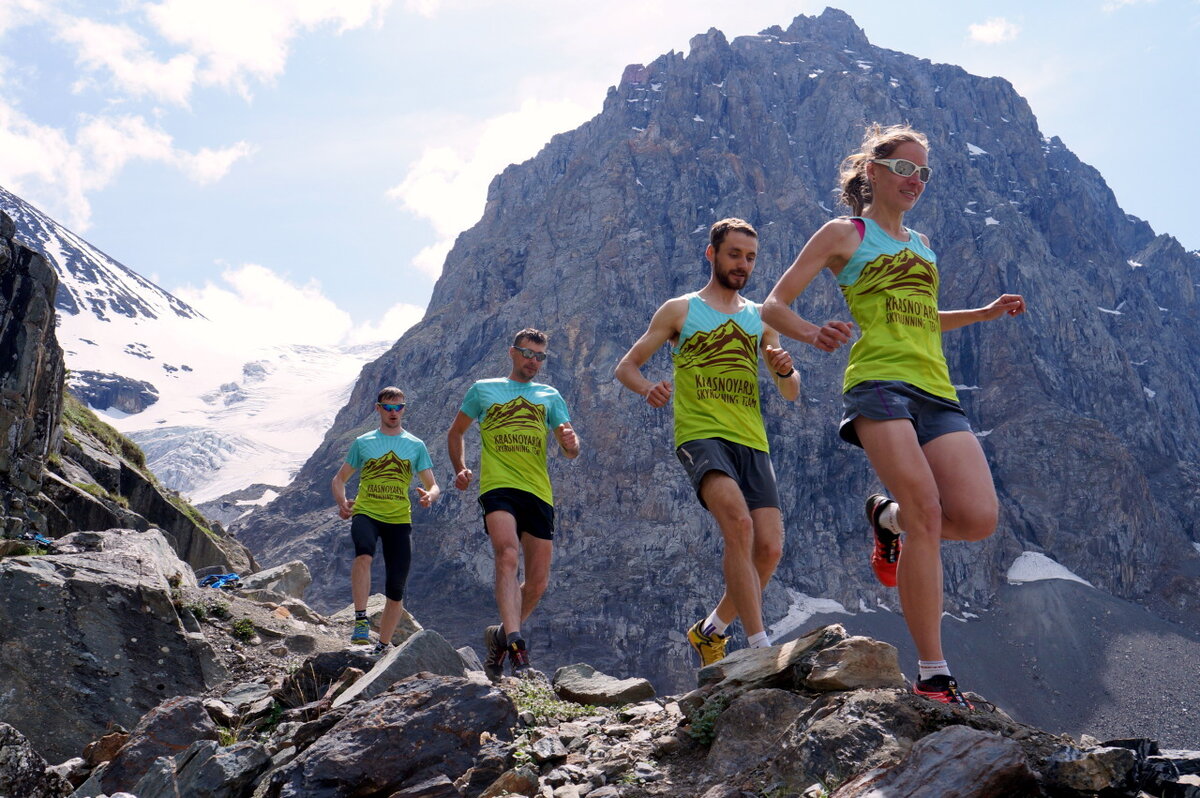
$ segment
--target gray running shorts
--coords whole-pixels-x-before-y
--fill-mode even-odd
[[[700,493],[700,487],[705,474],[714,470],[724,473],[737,482],[750,510],[766,507],[780,507],[774,470],[768,453],[719,438],[709,438],[688,441],[679,446],[676,451],[677,456],[687,473],[701,505],[708,509]]]
[[[908,419],[914,426],[919,444],[923,445],[944,434],[959,431],[971,431],[970,423],[958,402],[934,395],[903,381],[865,381],[855,385],[843,394],[843,415],[838,432],[842,439],[856,446],[862,445],[851,421],[859,416],[874,420]]]

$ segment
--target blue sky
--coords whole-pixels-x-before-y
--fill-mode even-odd
[[[119,0],[103,3],[66,0],[0,0],[0,184],[37,205],[115,257],[216,318],[294,326],[292,340],[331,344],[366,337],[394,338],[421,315],[450,241],[479,218],[490,176],[535,154],[552,134],[575,127],[598,112],[606,92],[628,63],[647,63],[670,49],[686,52],[690,37],[716,26],[731,38],[822,11],[827,2],[629,0]],[[1089,0],[992,3],[848,0],[842,4],[874,44],[1010,80],[1030,104],[1045,135],[1058,135],[1080,158],[1100,170],[1125,210],[1200,250],[1196,200],[1172,196],[1190,184],[1200,106],[1194,99],[1200,75],[1200,0]],[[345,318],[345,324],[312,324],[315,316]]]

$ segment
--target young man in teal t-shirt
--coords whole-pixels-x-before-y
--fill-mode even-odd
[[[411,504],[408,493],[414,472],[424,486],[417,488],[419,504],[428,508],[441,495],[424,442],[402,429],[405,396],[399,388],[390,386],[379,392],[375,406],[380,422],[380,427],[357,438],[352,444],[345,461],[332,480],[332,491],[341,519],[351,519],[351,534],[356,555],[351,569],[351,588],[355,611],[355,621],[351,644],[366,645],[370,644],[367,602],[370,593],[371,567],[377,544],[382,542],[385,564],[385,607],[380,622],[380,637],[375,653],[382,653],[389,646],[400,617],[404,590],[411,561]],[[355,471],[361,471],[356,499],[347,500],[345,489],[346,483]]]
[[[580,442],[572,427],[565,402],[556,389],[533,381],[548,355],[546,334],[531,327],[518,332],[508,352],[512,366],[508,378],[480,380],[471,386],[448,433],[448,454],[456,474],[455,487],[466,491],[474,475],[464,461],[464,434],[474,421],[479,420],[482,448],[479,502],[495,558],[495,591],[501,622],[485,629],[485,670],[494,681],[502,675],[504,659],[509,657],[514,675],[525,675],[530,671],[527,647],[520,628],[535,608],[547,586],[551,561],[554,523],[553,497],[546,465],[548,431],[552,431],[564,455],[572,460],[580,454]],[[526,580],[519,584],[516,573],[523,553]]]

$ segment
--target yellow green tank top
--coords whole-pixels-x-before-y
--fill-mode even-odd
[[[861,334],[851,349],[844,380],[844,392],[867,380],[892,380],[903,381],[935,395],[957,401],[957,394],[950,380],[942,346],[942,333],[938,313],[939,278],[935,254],[912,229],[905,228],[909,239],[903,242],[890,237],[874,220],[863,218],[864,233],[862,242],[838,276],[838,283]]]
[[[688,309],[677,346],[672,349],[674,372],[673,408],[676,446],[691,440],[721,438],[765,452],[769,450],[760,407],[758,380],[759,344],[763,329],[759,305],[747,300],[743,309],[734,314],[722,313],[712,308],[695,293],[688,296]]]

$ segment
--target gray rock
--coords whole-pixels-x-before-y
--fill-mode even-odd
[[[72,787],[63,774],[48,768],[47,762],[39,755],[19,731],[6,723],[0,723],[0,796],[16,798],[62,798],[71,792]]]
[[[270,765],[270,758],[262,744],[251,741],[243,741],[228,747],[222,747],[209,739],[195,742],[178,759],[175,776],[178,787],[178,795],[199,798],[242,798]],[[153,798],[138,790],[134,791],[142,798]],[[163,798],[174,798],[175,793],[164,794]]]
[[[83,757],[75,757],[56,765],[50,766],[47,770],[63,778],[74,788],[82,784],[88,777],[92,769]]]
[[[1074,790],[1078,792],[1098,792],[1108,790],[1122,790],[1132,785],[1139,759],[1134,751],[1123,747],[1101,747],[1085,751],[1079,751],[1075,749],[1065,749],[1049,761],[1042,772],[1047,784],[1053,788]]]
[[[599,672],[591,666],[583,663],[578,663],[560,668],[556,671],[553,680],[554,691],[563,699],[582,704],[601,706],[615,706],[648,699],[654,697],[654,689],[646,679],[637,678],[619,679]]]
[[[491,785],[481,793],[480,798],[496,798],[510,794],[517,794],[525,796],[535,795],[538,784],[538,775],[536,771],[526,766],[520,766],[505,772]]]
[[[715,691],[732,698],[734,694],[761,687],[785,687],[800,686],[811,671],[816,657],[847,640],[849,636],[840,624],[831,624],[790,642],[764,649],[744,649],[734,652],[723,659],[700,670],[697,677],[701,686],[713,686]]]
[[[308,568],[302,561],[294,560],[275,567],[241,577],[242,587],[247,590],[265,589],[293,598],[303,599],[304,593],[312,581]]]
[[[1023,751],[1018,744],[997,735],[961,726],[952,726],[922,738],[899,764],[877,776],[856,780],[839,788],[833,798],[860,798],[883,795],[896,798],[923,798],[934,795],[944,798],[1007,798],[1038,795],[1040,791],[1035,774],[1029,769]]]
[[[172,695],[203,693],[223,671],[205,638],[186,634],[173,605],[171,581],[192,579],[190,567],[183,563],[158,531],[79,532],[58,541],[64,554],[0,560],[0,579],[6,588],[0,593],[0,657],[6,673],[6,689],[0,693],[0,717],[10,718],[39,750],[56,761],[74,756],[105,731],[110,721],[132,727],[144,713]]]
[[[777,741],[799,714],[811,704],[810,700],[789,691],[774,689],[756,689],[741,695],[730,704],[720,716],[715,727],[715,736],[707,757],[707,766],[717,775],[731,775],[753,766],[775,755]]]
[[[237,712],[244,712],[248,706],[270,695],[271,689],[268,685],[256,682],[244,682],[235,685],[223,695],[224,701],[232,705]]]
[[[183,696],[166,700],[145,715],[130,734],[129,740],[106,766],[95,774],[76,794],[81,798],[119,790],[133,790],[159,757],[170,757],[186,749],[198,740],[218,740],[218,731],[199,698]],[[161,773],[155,783],[165,785],[171,782]],[[85,790],[90,785],[98,791]]]
[[[462,676],[465,672],[462,660],[454,649],[436,631],[422,630],[411,637],[402,645],[393,649],[379,659],[372,669],[334,700],[333,706],[338,707],[356,699],[374,697],[401,679],[423,672],[447,676]]]
[[[483,672],[484,668],[483,664],[480,658],[473,648],[466,646],[456,649],[462,659],[465,667],[469,671]]]
[[[859,636],[854,636],[818,652],[811,660],[810,669],[803,682],[809,688],[822,691],[888,687],[903,688],[907,685],[899,667],[896,649],[889,644]]]
[[[433,776],[463,773],[470,768],[481,749],[481,736],[509,741],[516,716],[511,702],[500,690],[462,678],[444,677],[418,677],[399,682],[383,693],[354,706],[333,726],[293,760],[271,776],[270,798],[332,798],[346,794],[352,788],[363,794],[383,794],[420,783]],[[363,762],[374,763],[364,770]]]
[[[392,793],[388,798],[462,798],[462,793],[454,785],[452,781],[444,775],[439,774],[416,785],[398,790]]]
[[[550,735],[535,740],[530,751],[533,759],[539,766],[562,762],[567,758],[567,750],[558,736]]]

